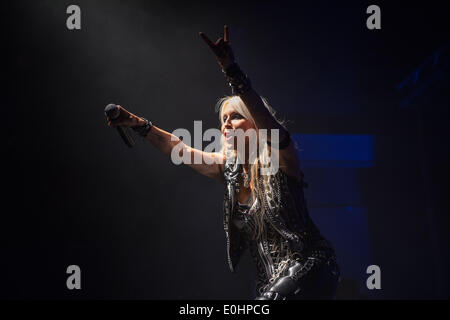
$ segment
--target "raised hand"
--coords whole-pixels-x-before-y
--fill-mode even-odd
[[[224,29],[224,37],[218,39],[215,43],[210,40],[202,31],[199,34],[209,47],[215,56],[222,69],[225,70],[231,65],[235,62],[233,53],[230,45],[228,28],[225,24]]]

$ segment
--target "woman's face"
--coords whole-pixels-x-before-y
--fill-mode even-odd
[[[223,124],[221,130],[223,135],[224,135],[227,146],[228,147],[233,144],[235,150],[237,147],[237,137],[233,134],[236,129],[242,129],[245,133],[249,129],[256,129],[252,121],[247,119],[236,111],[234,109],[227,101],[223,108],[222,116]],[[248,143],[248,136],[246,136],[246,143]]]

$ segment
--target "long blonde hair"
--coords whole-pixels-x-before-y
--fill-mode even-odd
[[[253,163],[249,163],[250,167],[250,182],[251,196],[252,200],[259,198],[261,211],[256,212],[256,231],[253,238],[257,239],[262,235],[265,230],[264,225],[264,220],[265,208],[262,202],[262,200],[265,195],[263,194],[264,190],[260,190],[258,181],[260,174],[260,168],[264,165],[270,164],[270,150],[265,142],[264,144],[258,144],[258,149],[257,156],[254,158]],[[216,105],[216,110],[219,114],[221,126],[224,126],[223,114],[223,110],[226,103],[230,104],[233,109],[248,120],[252,121],[257,132],[257,134],[259,129],[245,104],[239,96],[227,96],[220,98]],[[261,97],[264,105],[273,117],[281,126],[287,130],[285,125],[287,120],[281,120],[277,118],[275,110],[270,106],[265,98]],[[224,155],[226,150],[225,137],[221,136],[221,148],[220,152]],[[265,190],[269,187],[266,179],[262,179]]]

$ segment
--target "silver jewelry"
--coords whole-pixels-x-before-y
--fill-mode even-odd
[[[133,126],[132,129],[140,135],[145,138],[150,130],[151,130],[153,125],[152,122],[146,119],[141,117],[145,122],[145,124],[143,125]]]
[[[244,72],[242,71],[237,63],[233,63],[233,64],[229,66],[226,70],[222,70],[226,77],[229,84],[232,89],[232,95],[240,95],[245,93],[251,89],[251,84],[250,80]]]
[[[249,179],[249,174],[243,171],[242,174],[244,187],[248,188],[249,187],[250,177]]]

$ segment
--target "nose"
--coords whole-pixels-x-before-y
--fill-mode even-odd
[[[232,125],[231,124],[231,120],[229,117],[226,121],[225,123],[224,121],[224,130],[227,129],[233,129]]]

